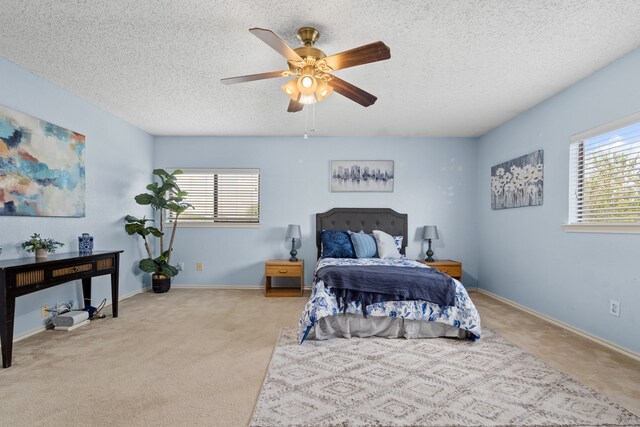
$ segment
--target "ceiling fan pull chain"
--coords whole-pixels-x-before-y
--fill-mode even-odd
[[[308,123],[308,112],[309,108],[304,109],[305,115],[305,126],[304,139],[308,139],[308,133],[314,132],[316,131],[315,126],[315,103],[311,104],[312,116],[312,126],[313,127],[309,128]]]
[[[304,135],[304,139],[308,139],[308,135],[307,131],[308,127],[308,108],[304,109],[305,118]]]

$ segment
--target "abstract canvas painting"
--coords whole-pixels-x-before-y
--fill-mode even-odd
[[[377,161],[363,160],[351,161],[331,161],[331,192],[392,192],[394,183],[394,162],[391,160]]]
[[[85,137],[77,133],[2,106],[0,106],[0,216],[36,216],[85,217],[85,167],[84,163]]]
[[[543,205],[543,150],[539,150],[528,154],[497,165],[491,168],[491,208],[494,210],[521,207]]]

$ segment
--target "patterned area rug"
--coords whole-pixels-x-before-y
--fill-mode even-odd
[[[295,330],[284,328],[274,353],[251,422],[251,426],[542,426],[640,426],[640,418],[583,384],[554,369],[488,329],[483,328],[483,338],[476,342],[446,338],[413,340],[373,338],[336,339],[325,341],[308,341],[301,345],[297,344]]]

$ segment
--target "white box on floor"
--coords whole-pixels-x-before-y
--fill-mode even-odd
[[[70,327],[80,323],[88,319],[89,315],[87,311],[71,311],[59,315],[53,318],[52,322],[55,327]]]

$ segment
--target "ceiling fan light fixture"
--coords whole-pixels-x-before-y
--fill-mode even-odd
[[[308,88],[312,87],[313,83],[313,78],[309,76],[303,76],[305,77],[301,77],[301,83],[304,88]]]
[[[317,85],[317,80],[313,77],[309,75],[303,75],[298,78],[298,83],[297,83],[299,91],[304,95],[312,95],[315,93]]]
[[[317,101],[315,93],[310,94],[312,95],[307,95],[301,94],[300,99],[297,101],[299,102],[306,105],[313,104],[317,102]]]
[[[315,91],[315,96],[318,102],[322,101],[328,97],[333,91],[333,88],[325,81],[321,79],[319,79],[316,92]]]
[[[287,83],[285,85],[281,86],[281,88],[291,99],[295,101],[299,101],[300,97],[300,90],[298,89],[297,78],[291,80]]]

